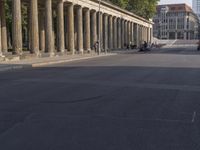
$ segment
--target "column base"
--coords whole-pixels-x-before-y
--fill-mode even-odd
[[[52,51],[50,54],[49,52],[49,57],[54,57],[55,55],[54,51],[53,53]]]
[[[40,51],[31,51],[30,53],[35,55],[37,57],[41,57],[41,55],[42,55]]]
[[[36,53],[36,57],[42,57],[42,53],[41,52],[37,52],[39,53]]]
[[[82,54],[84,54],[84,50],[82,49],[80,50],[78,50],[78,54],[84,55]]]
[[[19,55],[19,56],[23,55],[23,52],[15,52],[15,51],[11,53],[14,55]]]
[[[5,58],[5,54],[4,56],[1,52],[0,54],[0,58]]]
[[[87,49],[87,51],[86,49],[87,53],[91,53],[91,49]]]
[[[59,52],[63,55],[65,54],[65,50],[63,50]]]
[[[77,52],[73,51],[72,50],[71,55],[75,55],[76,53]]]

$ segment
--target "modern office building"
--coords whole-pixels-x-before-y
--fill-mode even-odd
[[[200,0],[193,0],[192,3],[192,8],[195,13],[196,13],[199,18],[200,18]]]
[[[157,12],[154,18],[153,17],[154,25],[154,33],[153,31],[154,37],[156,37],[159,39],[182,39],[187,40],[198,39],[199,35],[199,19],[197,15],[193,12],[192,8],[185,4],[171,4],[167,5],[158,5],[157,8]]]

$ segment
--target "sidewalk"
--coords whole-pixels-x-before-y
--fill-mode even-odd
[[[56,64],[69,62],[81,60],[85,60],[93,58],[104,57],[108,56],[117,55],[117,53],[109,53],[105,54],[101,54],[101,55],[94,54],[72,55],[57,56],[53,57],[34,58],[25,59],[16,61],[4,61],[0,62],[0,72],[8,71],[12,70],[28,68],[38,67],[42,67],[43,66]]]

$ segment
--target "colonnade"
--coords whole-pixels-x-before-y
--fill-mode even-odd
[[[49,53],[50,56],[54,56],[57,52],[64,53],[68,53],[72,54],[79,53],[90,52],[94,50],[94,46],[96,42],[100,40],[101,49],[105,51],[115,49],[122,49],[126,47],[126,45],[131,44],[138,46],[144,41],[151,42],[152,38],[152,26],[145,26],[136,22],[135,22],[130,19],[125,19],[122,15],[121,17],[101,11],[88,7],[84,7],[80,5],[72,3],[68,1],[58,0],[12,0],[12,50],[13,54],[19,55],[23,54],[22,21],[21,4],[22,2],[27,3],[27,6],[29,14],[28,32],[29,36],[28,44],[31,54],[39,55],[43,52]],[[4,0],[0,0],[0,54],[7,52],[8,48],[7,34],[5,12],[5,7]]]

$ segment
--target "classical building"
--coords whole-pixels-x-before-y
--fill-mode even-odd
[[[0,0],[0,38],[0,53],[6,53],[8,49],[8,39],[12,39],[10,43],[14,55],[21,55],[24,53],[23,49],[28,49],[32,54],[39,55],[46,52],[52,57],[56,52],[69,54],[82,53],[85,51],[89,52],[94,50],[94,45],[100,38],[101,44],[101,49],[107,50],[108,49],[120,49],[124,48],[124,45],[132,42],[138,46],[143,41],[151,42],[152,38],[152,22],[144,19],[134,14],[106,2],[102,1],[100,6],[98,0],[12,0],[12,23],[11,38],[8,38],[5,14],[5,4],[4,0]],[[27,7],[28,20],[27,31],[22,30],[22,16],[21,9],[22,4]]]
[[[185,4],[170,4],[168,5],[158,5],[157,8],[157,12],[153,20],[154,24],[154,29],[153,33],[154,37],[156,37],[160,39],[183,39],[187,40],[198,39],[199,31],[199,20],[197,16],[189,6]]]

